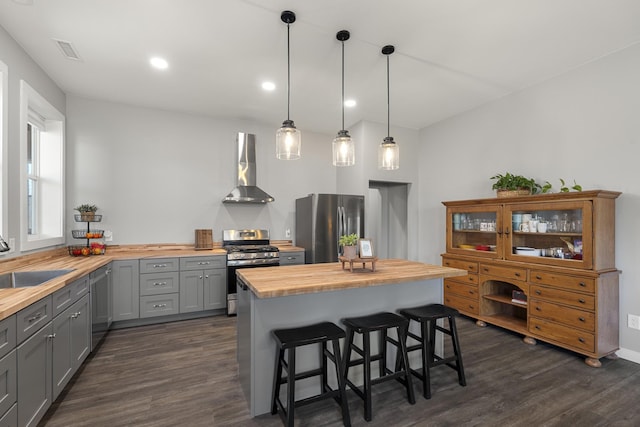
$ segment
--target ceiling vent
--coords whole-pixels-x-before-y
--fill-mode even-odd
[[[80,61],[81,59],[79,55],[73,45],[69,42],[61,40],[53,39],[62,53],[67,59],[73,60]]]

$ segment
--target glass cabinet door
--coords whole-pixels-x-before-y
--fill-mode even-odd
[[[505,230],[505,259],[536,263],[591,268],[592,262],[592,206],[590,202],[577,201],[569,202],[511,205],[505,205],[505,220],[510,217],[511,225],[504,224],[510,228],[510,232]]]
[[[502,239],[498,238],[501,227],[502,210],[500,206],[489,205],[477,207],[452,207],[447,210],[447,251],[452,253],[469,254],[493,258],[502,257]]]

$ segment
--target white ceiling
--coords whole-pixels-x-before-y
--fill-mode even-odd
[[[219,0],[0,0],[0,23],[66,93],[90,98],[220,117],[248,119],[273,124],[275,130],[286,117],[286,25],[279,20],[282,10],[294,10],[298,19],[291,27],[291,117],[299,128],[332,134],[340,130],[340,42],[335,39],[337,30],[350,30],[352,38],[345,43],[346,97],[358,100],[357,108],[346,110],[346,126],[364,120],[386,123],[386,57],[380,53],[382,45],[395,44],[396,51],[390,58],[391,80],[391,125],[418,129],[555,76],[640,41],[640,0]],[[64,59],[53,39],[72,42],[82,61]],[[164,56],[171,64],[165,72],[149,68],[148,59],[154,55]],[[269,94],[259,88],[262,80],[274,80],[278,88]]]

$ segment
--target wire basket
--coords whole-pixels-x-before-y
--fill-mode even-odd
[[[94,214],[85,213],[81,214],[75,214],[74,217],[76,222],[100,222],[102,218],[102,214]]]
[[[91,239],[102,238],[104,233],[104,230],[72,230],[72,234],[73,238],[80,239]]]
[[[82,246],[76,245],[72,246],[68,246],[68,251],[69,255],[77,257],[81,256],[104,255],[106,251],[106,245],[102,244],[93,244],[93,246]]]

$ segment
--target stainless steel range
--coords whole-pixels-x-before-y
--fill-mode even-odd
[[[277,247],[270,245],[269,230],[247,229],[241,230],[224,230],[222,242],[223,248],[227,250],[227,315],[235,315],[237,311],[237,287],[236,270],[242,268],[250,268],[274,266],[279,266],[279,251]]]

